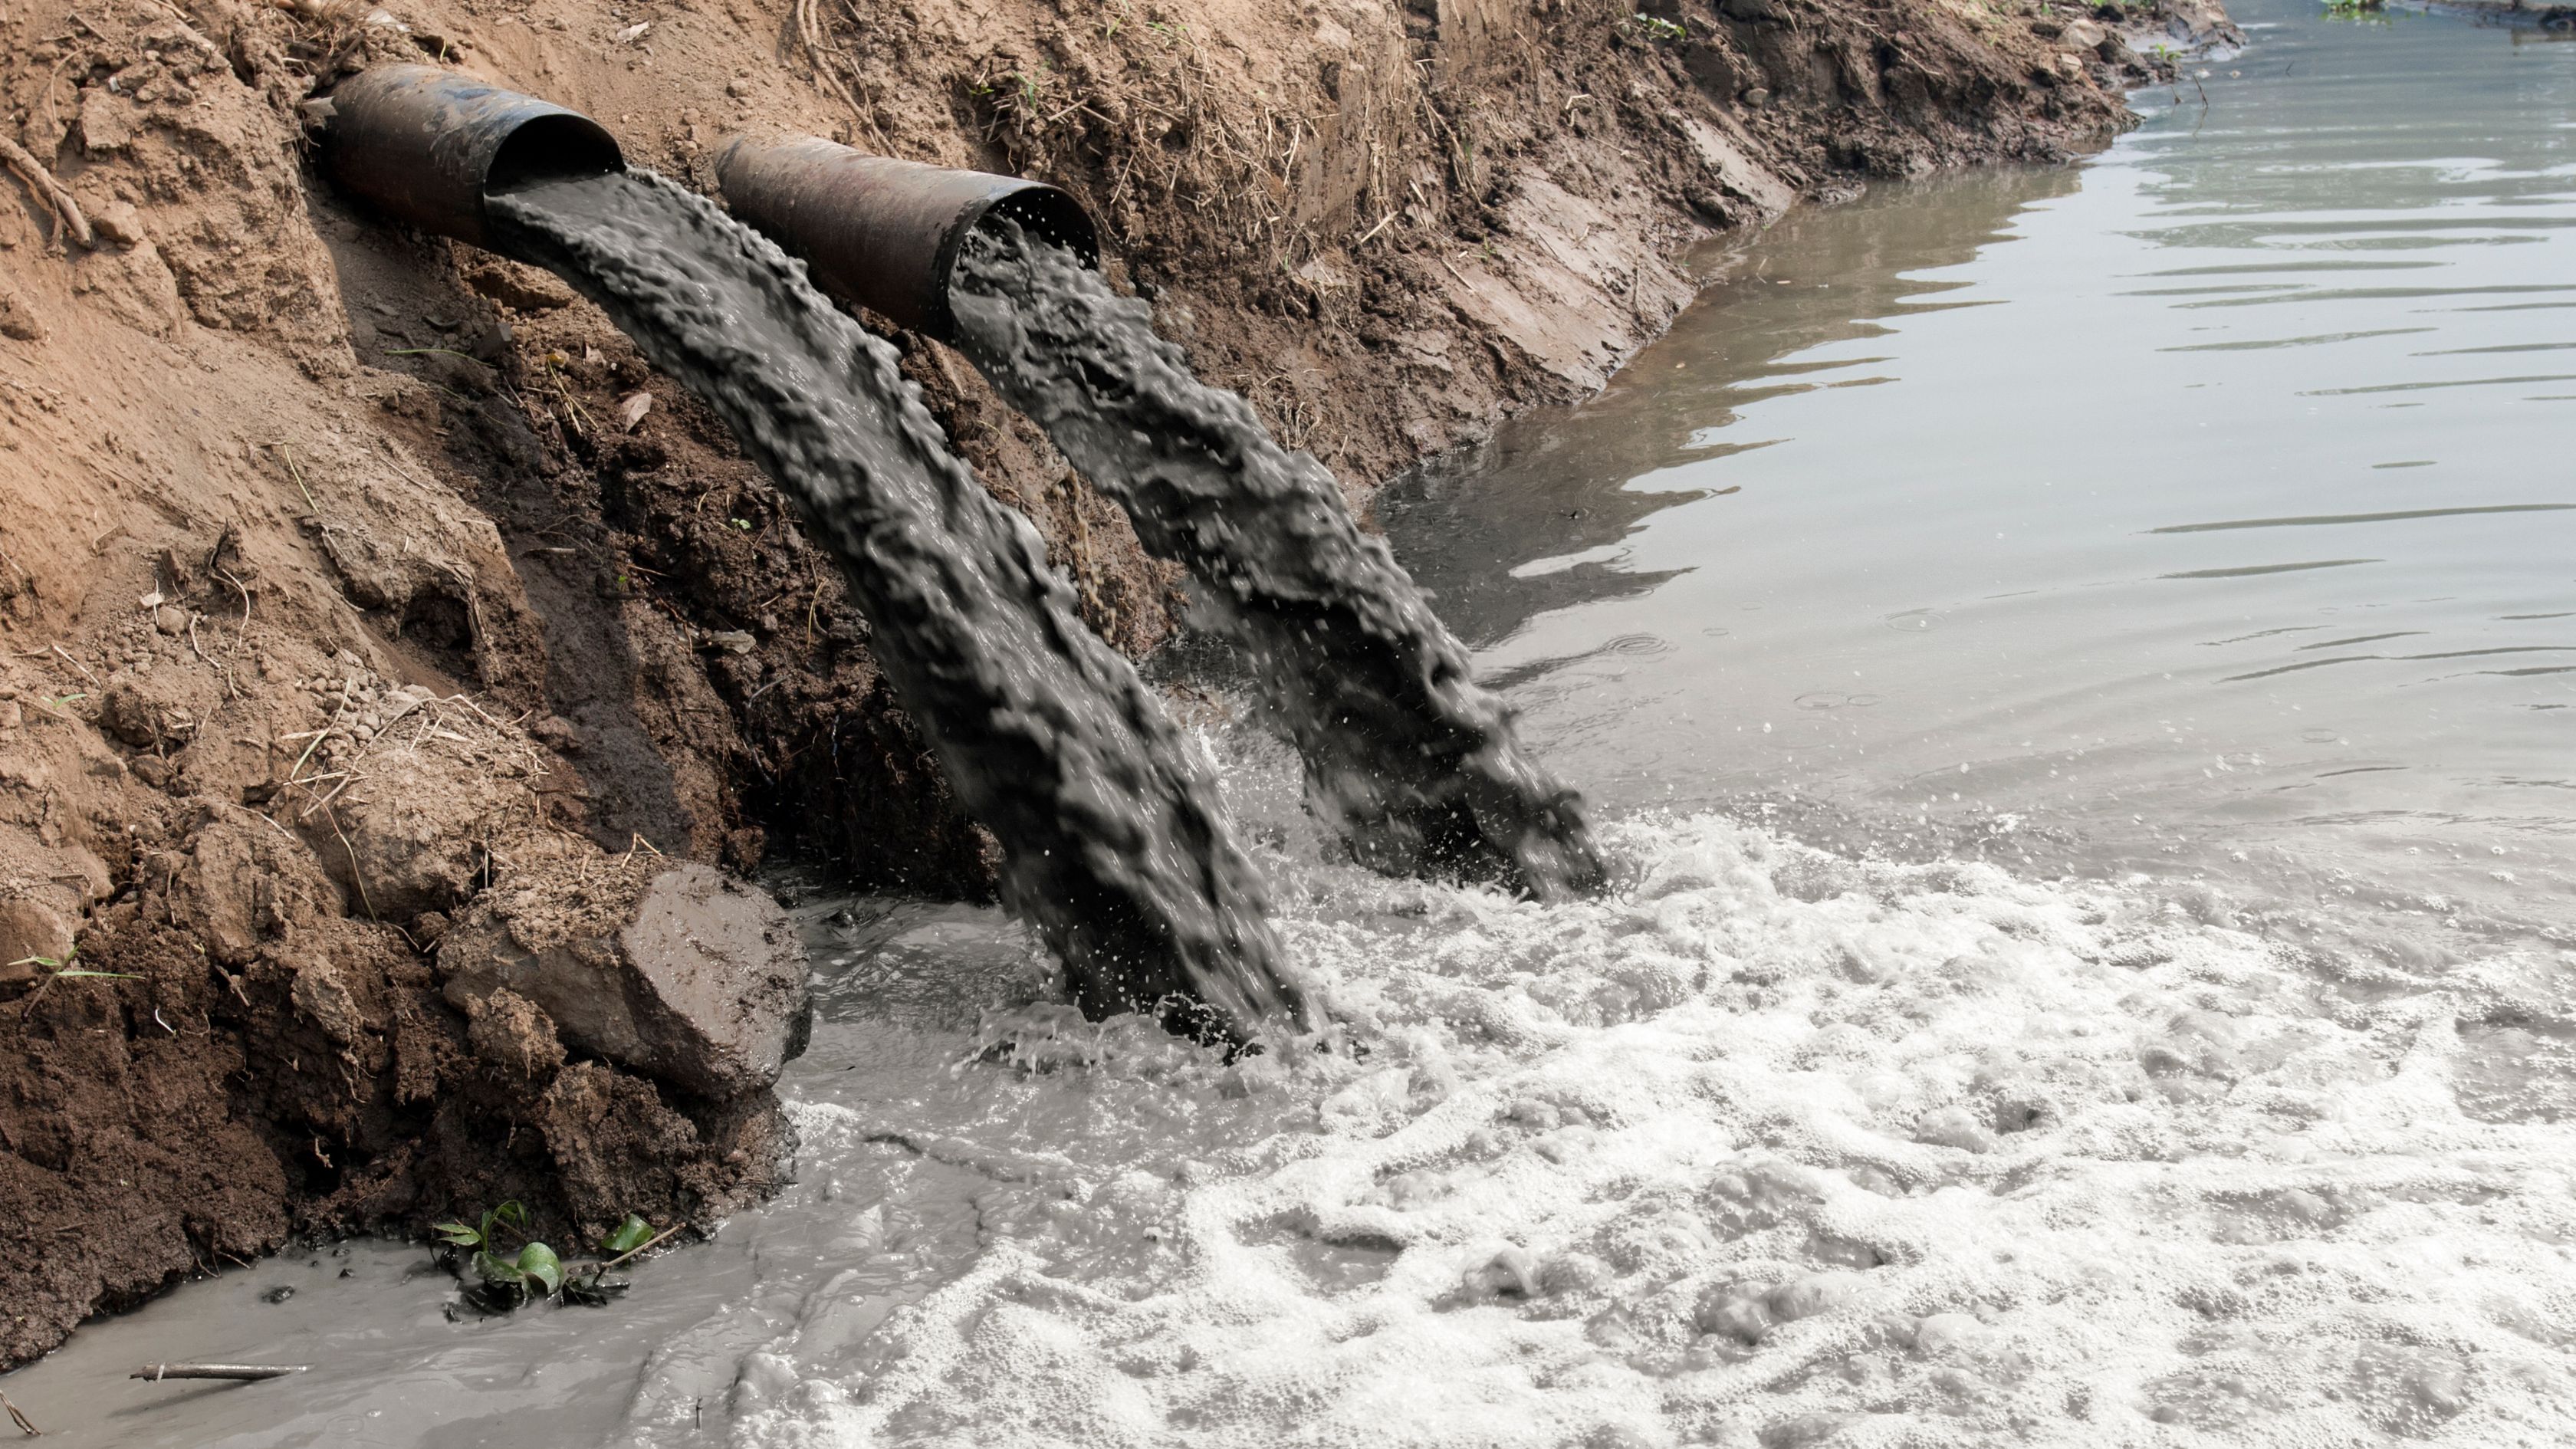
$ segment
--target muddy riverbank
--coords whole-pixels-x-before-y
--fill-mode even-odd
[[[2093,18],[1964,2],[1919,9],[1789,0],[1625,6],[1556,0],[1331,5],[924,3],[826,14],[803,3],[478,5],[25,0],[0,12],[0,134],[17,144],[0,235],[0,1039],[0,1364],[43,1353],[84,1316],[302,1235],[417,1224],[521,1198],[546,1232],[712,1218],[772,1188],[786,1131],[769,1088],[802,1014],[774,906],[723,883],[799,833],[871,888],[978,896],[992,864],[881,678],[838,575],[716,422],[552,277],[387,227],[343,204],[310,170],[305,138],[331,82],[371,62],[437,59],[586,110],[621,135],[631,159],[708,190],[715,144],[742,126],[812,131],[926,160],[1039,173],[1075,189],[1102,219],[1116,268],[1207,377],[1244,391],[1286,442],[1315,451],[1352,492],[1518,407],[1587,393],[1688,299],[1687,246],[1865,176],[2070,155],[2123,123],[2116,87],[2155,65]],[[1140,656],[1174,628],[1176,574],[1144,558],[1124,520],[948,351],[905,337],[906,368],[988,487],[1036,521],[1105,637]],[[619,1012],[579,1012],[564,973],[616,983]]]

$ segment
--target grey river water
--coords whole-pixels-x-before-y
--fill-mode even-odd
[[[2194,88],[2141,94],[2146,126],[2079,171],[1998,172],[1877,190],[1857,205],[1797,214],[1738,256],[1690,317],[1589,405],[1529,422],[1431,470],[1381,506],[1400,552],[1492,674],[1518,679],[1533,738],[1596,802],[1688,808],[1765,795],[1887,822],[1923,814],[1955,837],[2008,815],[2036,837],[1999,853],[2049,869],[2208,868],[2240,849],[2430,886],[2422,855],[2473,862],[2435,887],[2506,909],[2565,901],[2576,809],[2576,175],[2576,50],[2421,16],[2339,24],[2284,5],[2251,9],[2256,48]],[[2513,888],[2493,890],[2496,851],[2515,858]]]
[[[707,1243],[645,1265],[625,1302],[451,1322],[452,1285],[416,1246],[365,1243],[283,1255],[98,1324],[1,1386],[65,1445],[1716,1445],[2559,1445],[2576,1441],[2576,768],[2576,50],[2434,17],[2341,23],[2287,0],[2253,0],[2253,48],[2194,86],[2138,96],[2146,126],[2078,168],[1941,178],[1798,214],[1729,259],[1704,302],[1591,403],[1521,422],[1387,495],[1388,533],[1550,765],[1591,795],[1616,894],[1549,906],[1326,864],[1285,749],[1221,725],[1200,734],[1278,898],[1282,943],[1346,1034],[1345,1049],[1221,1062],[1132,1018],[1081,1025],[1025,936],[989,912],[806,895],[822,1021],[781,1086],[802,1139],[799,1182]],[[191,1357],[313,1362],[296,1380],[221,1389],[126,1383],[133,1363]]]

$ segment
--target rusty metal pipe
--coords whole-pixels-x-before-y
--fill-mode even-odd
[[[715,164],[721,194],[736,215],[805,260],[822,289],[907,327],[946,340],[955,334],[949,299],[951,277],[966,239],[980,227],[1004,217],[1098,265],[1098,230],[1079,202],[1048,183],[870,155],[810,136],[767,143],[737,136],[724,147]]]
[[[608,173],[625,169],[615,138],[590,118],[549,102],[496,87],[459,72],[422,65],[388,65],[365,70],[333,89],[321,147],[322,166],[337,186],[411,226],[471,243],[484,244],[488,235],[485,196],[539,179]]]

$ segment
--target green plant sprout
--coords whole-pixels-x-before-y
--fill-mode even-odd
[[[562,1289],[563,1277],[560,1259],[550,1246],[526,1236],[527,1210],[517,1201],[506,1201],[483,1214],[478,1227],[452,1221],[434,1225],[434,1236],[454,1249],[471,1253],[469,1263],[490,1306],[511,1307],[535,1297],[552,1297]],[[504,1230],[520,1240],[518,1246],[505,1256],[498,1237]],[[542,1287],[542,1293],[531,1292],[531,1284]]]
[[[74,965],[78,952],[76,947],[61,958],[32,954],[7,963],[0,970],[31,966],[39,968],[45,973],[42,981],[27,997],[20,1010],[22,1018],[32,1013],[38,1003],[63,979],[103,979],[140,980],[144,978],[134,973],[97,970]]]
[[[630,1284],[605,1279],[607,1271],[669,1234],[656,1235],[647,1221],[631,1211],[598,1243],[601,1261],[567,1266],[551,1246],[527,1235],[528,1212],[522,1203],[508,1200],[482,1215],[478,1225],[447,1221],[433,1225],[434,1238],[450,1250],[463,1254],[477,1281],[466,1290],[468,1301],[487,1312],[507,1312],[529,1302],[560,1297],[568,1301],[595,1307],[624,1292]],[[517,1245],[505,1253],[502,1234],[517,1240]]]

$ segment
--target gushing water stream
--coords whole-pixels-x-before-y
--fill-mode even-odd
[[[1214,1027],[1244,1036],[1299,1007],[1297,987],[1263,914],[1264,884],[1232,839],[1205,771],[1132,669],[1082,624],[1032,527],[994,501],[946,447],[937,426],[899,375],[894,351],[835,308],[776,247],[698,196],[644,172],[545,181],[490,200],[504,249],[554,269],[594,301],[658,364],[707,402],[848,566],[849,583],[872,627],[871,645],[908,708],[925,718],[946,775],[972,814],[1004,843],[1006,893],[1071,967],[1083,1000],[1096,1010],[1215,1011]]]
[[[1467,655],[1383,542],[1360,534],[1331,475],[1313,457],[1281,448],[1241,396],[1198,382],[1178,348],[1154,334],[1147,304],[1120,296],[1072,255],[1007,223],[970,239],[952,299],[965,352],[1009,400],[1042,423],[1069,458],[1127,510],[1148,550],[1189,565],[1225,634],[1248,649],[1262,696],[1305,760],[1310,801],[1364,862],[1385,870],[1460,872],[1557,897],[1598,887],[1603,871],[1572,797],[1521,747],[1502,701],[1474,682]]]

